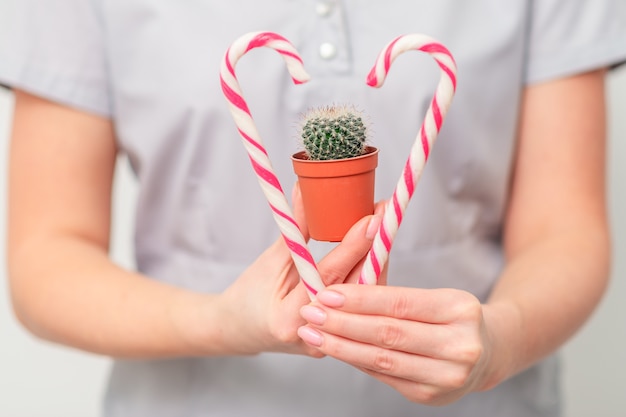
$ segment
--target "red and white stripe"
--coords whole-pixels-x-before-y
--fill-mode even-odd
[[[441,70],[441,76],[435,93],[413,146],[391,200],[387,204],[383,220],[376,235],[371,249],[366,258],[360,277],[360,283],[372,284],[376,283],[387,260],[396,234],[402,220],[405,210],[411,198],[434,143],[440,130],[456,89],[456,64],[453,57],[446,47],[431,37],[419,34],[409,34],[397,38],[390,42],[380,53],[374,66],[367,77],[367,84],[377,88],[383,85],[392,63],[400,54],[410,50],[416,50],[430,54],[436,61]]]
[[[269,32],[255,32],[244,35],[236,40],[228,49],[222,62],[220,70],[220,79],[223,92],[227,100],[230,110],[262,189],[270,205],[275,220],[290,251],[296,267],[304,284],[312,298],[324,287],[315,262],[308,248],[305,240],[295,220],[290,206],[278,179],[274,172],[267,152],[264,146],[245,100],[242,94],[235,72],[235,67],[239,59],[249,51],[258,47],[268,47],[277,51],[283,58],[294,83],[299,84],[309,81],[309,76],[303,66],[302,60],[294,46],[285,38],[275,33]]]

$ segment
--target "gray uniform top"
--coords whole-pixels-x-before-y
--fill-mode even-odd
[[[453,287],[468,290],[484,301],[503,266],[501,231],[512,159],[521,92],[525,85],[621,62],[626,58],[625,2],[618,0],[549,0],[401,1],[369,2],[353,0],[181,1],[151,0],[0,0],[0,82],[113,119],[120,148],[128,155],[140,185],[136,230],[136,255],[139,269],[155,279],[200,291],[221,291],[279,235],[269,208],[261,192],[221,92],[218,75],[221,58],[230,43],[245,32],[272,30],[290,39],[300,51],[312,81],[294,87],[279,55],[267,48],[253,50],[240,61],[236,73],[284,189],[290,190],[294,180],[289,155],[297,149],[295,127],[299,114],[311,106],[352,102],[370,115],[374,145],[381,149],[377,181],[377,198],[390,196],[437,82],[440,70],[429,56],[411,51],[395,61],[384,87],[378,90],[365,86],[365,78],[380,49],[396,35],[419,32],[438,38],[453,52],[458,64],[458,92],[393,247],[389,276],[392,285],[427,287]],[[389,387],[336,360],[264,353],[256,357],[229,357],[115,361],[104,405],[104,416],[477,416],[523,417],[560,415],[557,361],[553,357],[487,392],[471,394],[450,407],[432,408],[412,404]]]

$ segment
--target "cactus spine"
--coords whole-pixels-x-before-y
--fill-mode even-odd
[[[365,151],[367,135],[361,112],[350,106],[328,106],[311,110],[305,115],[301,133],[303,144],[308,158],[312,160],[332,160],[350,158],[362,155]]]

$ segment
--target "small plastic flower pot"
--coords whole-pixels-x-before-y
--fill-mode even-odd
[[[307,224],[311,238],[320,241],[336,242],[341,241],[352,225],[365,216],[373,214],[374,206],[375,170],[378,164],[378,148],[368,146],[365,153],[358,157],[336,160],[313,161],[308,159],[304,150],[292,155],[293,166],[299,181]]]

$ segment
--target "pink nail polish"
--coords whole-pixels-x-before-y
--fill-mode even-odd
[[[307,326],[303,326],[298,329],[297,334],[303,341],[310,345],[317,347],[321,346],[323,341],[323,336],[317,331]]]
[[[317,294],[317,299],[323,304],[329,307],[337,308],[343,306],[345,302],[345,296],[342,294],[335,291],[329,290],[323,290]]]
[[[300,313],[303,318],[309,322],[313,324],[319,325],[323,325],[326,320],[327,315],[325,311],[317,307],[309,305],[301,307]]]

